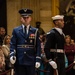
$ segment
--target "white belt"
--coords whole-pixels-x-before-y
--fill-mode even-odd
[[[50,52],[55,52],[60,53],[64,53],[64,50],[62,49],[50,49]]]

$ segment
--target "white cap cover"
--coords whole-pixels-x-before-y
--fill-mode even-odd
[[[53,16],[52,19],[53,20],[63,19],[65,17],[62,15],[55,15],[57,16]]]

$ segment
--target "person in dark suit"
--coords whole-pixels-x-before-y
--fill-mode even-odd
[[[52,16],[53,22],[55,25],[55,27],[54,28],[50,30],[51,31],[47,33],[45,46],[44,50],[46,55],[47,60],[48,58],[49,63],[48,67],[50,71],[50,75],[54,75],[54,71],[56,70],[56,73],[59,75],[65,75],[65,65],[64,52],[64,42],[65,44],[64,33],[63,34],[62,29],[64,26],[64,18],[63,20],[64,16],[60,15],[57,15],[53,17]]]
[[[44,28],[41,28],[41,23],[42,22],[38,21],[36,23],[36,28],[38,28],[38,31],[40,35],[44,35],[45,33],[46,32],[42,29]]]
[[[12,36],[10,44],[10,61],[13,65],[14,64],[15,75],[35,75],[35,67],[38,68],[40,67],[40,62],[41,56],[40,58],[41,52],[41,47],[39,37],[38,29],[35,28],[30,25],[31,19],[31,14],[34,12],[30,9],[22,9],[20,10],[19,11],[20,15],[21,13],[21,19],[22,25],[13,29]]]
[[[0,46],[2,46],[3,42],[6,32],[4,27],[0,27]]]

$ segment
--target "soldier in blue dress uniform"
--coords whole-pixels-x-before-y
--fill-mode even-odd
[[[56,72],[56,74],[61,75],[65,75],[65,65],[64,52],[64,42],[65,44],[64,36],[64,32],[63,34],[62,29],[64,26],[64,18],[63,20],[64,16],[60,15],[57,15],[53,17],[52,16],[53,22],[55,25],[55,27],[54,28],[50,30],[51,31],[47,33],[46,41],[44,50],[46,55],[47,60],[48,58],[49,63],[48,67],[50,71],[50,75],[54,75],[55,70]]]
[[[17,27],[13,29],[11,41],[10,46],[10,61],[13,65],[14,64],[15,75],[34,75],[35,73],[35,67],[38,68],[40,67],[40,58],[41,60],[40,56],[41,52],[41,47],[39,37],[38,29],[35,28],[30,25],[31,19],[31,13],[32,15],[33,11],[29,9],[21,9],[20,11],[19,9],[20,16],[21,14],[21,19],[22,25]]]

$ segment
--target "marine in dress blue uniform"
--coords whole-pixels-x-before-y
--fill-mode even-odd
[[[30,25],[28,25],[28,34],[25,30],[26,25],[23,24],[21,25],[20,26],[13,29],[11,41],[10,46],[10,59],[13,55],[14,56],[16,57],[16,61],[14,65],[15,67],[15,75],[34,75],[35,73],[35,64],[36,62],[40,62],[40,58],[41,60],[40,56],[41,52],[40,49],[41,51],[39,36],[38,30]],[[20,13],[23,20],[25,20],[30,17],[33,12],[32,10],[28,9],[23,9],[19,10],[19,12]],[[15,49],[15,53],[14,51]]]
[[[64,24],[63,16],[59,15],[57,15],[53,17],[52,18],[55,25],[55,27],[54,28],[50,30],[51,31],[47,33],[46,39],[45,48],[44,48],[46,56],[49,61],[50,67],[48,64],[48,67],[50,71],[50,75],[54,75],[54,69],[58,69],[58,75],[65,75],[65,65],[64,52],[64,44],[65,40],[64,39],[64,35],[62,31],[62,26],[63,28]]]

